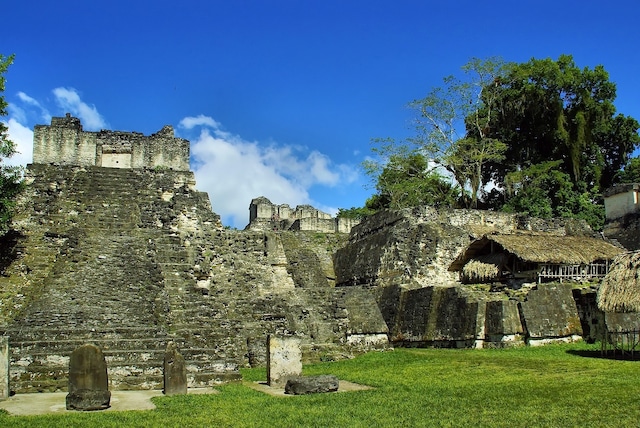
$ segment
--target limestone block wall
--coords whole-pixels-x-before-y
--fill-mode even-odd
[[[470,290],[464,286],[444,287],[431,286],[412,290],[402,290],[398,305],[393,315],[386,314],[391,321],[391,342],[397,345],[416,347],[452,347],[463,348],[502,347],[528,344],[534,346],[555,341],[567,341],[579,339],[583,333],[577,306],[572,296],[571,286],[564,284],[545,284],[532,289],[520,299],[506,299],[499,293],[482,292]]]
[[[594,234],[584,223],[564,219],[544,220],[523,217],[518,215],[467,210],[449,210],[439,211],[429,207],[420,207],[412,209],[379,212],[354,227],[345,246],[337,250],[334,259],[337,287],[365,286],[372,289],[393,343],[408,346],[444,346],[467,347],[500,346],[529,343],[533,345],[559,340],[572,340],[584,334],[583,325],[589,326],[589,336],[594,331],[598,316],[593,307],[567,284],[528,285],[516,290],[486,286],[467,286],[460,284],[457,276],[448,271],[448,267],[476,236],[488,233],[520,229],[551,232],[561,235]]]
[[[629,214],[622,217],[607,221],[603,229],[603,233],[607,238],[616,240],[628,250],[640,250],[640,212]]]
[[[355,226],[360,223],[359,219],[344,218],[340,217],[336,219],[336,231],[339,233],[350,233],[351,229]]]
[[[189,171],[189,141],[175,137],[172,126],[165,126],[158,132],[149,136],[134,132],[110,131],[104,130],[97,132],[84,131],[80,120],[67,114],[66,117],[53,117],[50,125],[35,125],[34,130],[34,142],[33,163],[40,164],[58,163],[63,165],[86,166],[97,166],[115,168],[164,168],[182,171]]]
[[[332,233],[336,232],[336,223],[335,219],[329,218],[328,219],[324,218],[307,217],[305,218],[301,218],[294,221],[291,227],[291,230],[296,230],[315,231],[328,233]]]

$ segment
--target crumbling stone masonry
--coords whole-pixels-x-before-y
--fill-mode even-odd
[[[354,225],[358,224],[359,220],[344,218],[332,218],[330,214],[325,213],[309,205],[300,205],[293,209],[287,204],[277,205],[274,204],[264,196],[252,199],[249,210],[250,212],[250,221],[245,230],[273,230],[312,231],[328,233],[349,233]]]
[[[175,138],[170,126],[149,137],[136,133],[114,131],[84,132],[78,118],[54,118],[50,126],[37,126],[34,132],[34,163],[26,169],[27,190],[18,202],[12,228],[0,244],[0,334],[9,337],[11,391],[18,392],[54,391],[67,389],[69,357],[78,344],[91,342],[102,349],[107,363],[110,390],[163,388],[163,362],[166,344],[173,341],[185,359],[188,387],[207,386],[240,378],[239,367],[266,364],[268,352],[264,338],[268,335],[299,337],[302,360],[344,358],[358,352],[389,347],[389,338],[398,345],[480,347],[567,340],[598,329],[598,315],[592,304],[592,293],[550,284],[520,284],[516,287],[462,284],[449,266],[472,241],[492,231],[526,230],[568,235],[593,234],[584,224],[567,220],[544,221],[510,214],[468,210],[438,211],[428,207],[378,213],[360,224],[343,226],[311,207],[303,207],[295,214],[262,198],[252,201],[252,222],[246,231],[224,230],[206,194],[196,190],[194,177],[188,166],[188,141]],[[351,228],[351,234],[337,233]]]

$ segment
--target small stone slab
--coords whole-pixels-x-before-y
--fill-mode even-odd
[[[285,386],[285,394],[297,395],[301,395],[319,393],[335,392],[338,391],[339,385],[339,381],[337,377],[333,375],[320,375],[318,376],[307,376],[292,378],[288,380]]]

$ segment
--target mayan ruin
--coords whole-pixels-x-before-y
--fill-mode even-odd
[[[117,131],[84,132],[78,119],[68,115],[34,131],[34,161],[27,169],[28,190],[22,199],[3,257],[1,333],[9,338],[10,389],[18,393],[66,389],[69,355],[82,343],[95,343],[105,354],[110,389],[163,389],[163,366],[167,345],[181,350],[188,387],[209,386],[240,378],[239,367],[267,365],[269,358],[267,336],[294,337],[304,361],[345,358],[364,351],[402,346],[456,347],[477,348],[543,344],[555,341],[594,340],[604,325],[604,315],[596,306],[596,290],[588,285],[582,288],[563,284],[561,279],[588,280],[604,277],[610,262],[624,250],[593,233],[586,224],[571,220],[544,221],[510,214],[465,210],[441,211],[430,208],[381,212],[361,223],[344,223],[310,206],[273,205],[265,196],[250,201],[250,223],[244,231],[224,230],[206,194],[198,191],[192,171],[188,170],[189,142],[174,137],[170,126],[151,136]],[[504,286],[484,286],[494,280]]]

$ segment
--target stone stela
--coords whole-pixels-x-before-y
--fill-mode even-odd
[[[0,336],[0,400],[4,400],[10,397],[10,392],[9,383],[10,377],[10,372],[9,367],[10,363],[9,344],[9,338],[6,336]]]
[[[110,402],[111,394],[108,388],[108,383],[107,366],[103,353],[97,346],[90,344],[86,344],[74,350],[70,357],[69,368],[69,392],[66,398],[66,406],[67,410],[103,410],[110,407]]]
[[[178,350],[176,344],[171,341],[167,345],[164,360],[164,395],[176,395],[187,394],[187,378],[185,360]]]
[[[301,376],[302,370],[302,362],[301,364],[302,355],[300,346],[301,342],[299,338],[293,337],[277,336],[269,335],[267,338],[267,382],[269,386],[276,387],[284,387],[287,381],[292,378]]]

